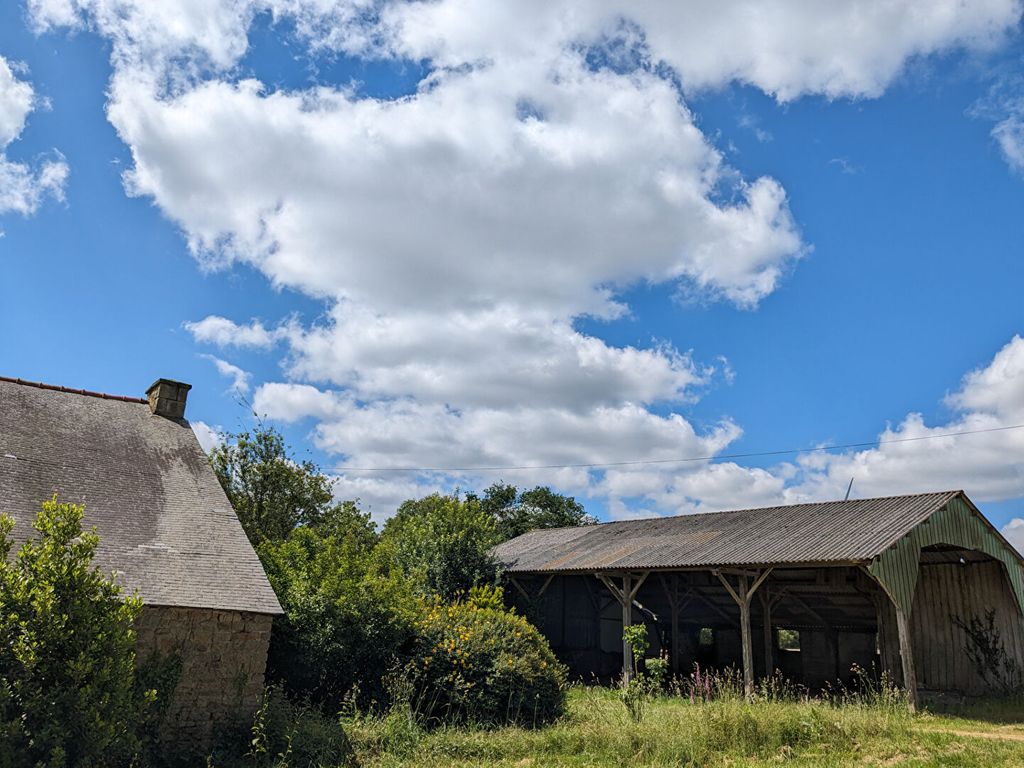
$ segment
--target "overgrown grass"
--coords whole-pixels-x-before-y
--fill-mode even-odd
[[[238,762],[212,762],[219,768],[301,768],[341,764],[366,768],[504,766],[641,766],[837,766],[870,765],[986,767],[1024,766],[1024,698],[977,701],[947,701],[934,704],[946,713],[927,710],[912,716],[899,692],[879,685],[860,692],[843,691],[823,698],[808,698],[801,689],[776,682],[761,685],[756,702],[745,701],[736,676],[719,675],[694,678],[646,701],[644,716],[637,722],[624,705],[621,690],[580,686],[569,689],[566,715],[549,726],[488,728],[469,725],[424,728],[405,695],[386,714],[366,715],[349,706],[340,721],[274,698],[258,717],[248,757]]]
[[[663,695],[650,702],[644,719],[636,724],[623,705],[618,690],[576,687],[569,692],[567,716],[543,729],[505,728],[493,730],[467,727],[421,730],[409,713],[393,712],[383,719],[356,719],[346,724],[358,764],[367,768],[434,766],[764,766],[783,764],[798,766],[895,765],[928,766],[1024,766],[1024,742],[970,738],[947,732],[964,728],[963,722],[928,714],[912,716],[899,701],[875,695],[842,697],[831,701],[787,696],[750,703],[731,693],[705,699]]]

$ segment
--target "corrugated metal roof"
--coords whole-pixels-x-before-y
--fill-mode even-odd
[[[62,501],[85,504],[84,526],[96,526],[100,539],[94,563],[104,571],[117,571],[127,591],[137,590],[146,604],[246,611],[277,614],[281,609],[260,563],[188,423],[152,414],[146,400],[97,396],[93,393],[23,383],[0,379],[0,511],[15,519],[14,539],[17,544],[33,534],[31,526],[42,502],[57,493]]]
[[[962,491],[945,492],[803,504],[607,523],[593,526],[532,531],[495,547],[495,554],[509,572],[582,572],[728,566],[867,562],[888,548]]]

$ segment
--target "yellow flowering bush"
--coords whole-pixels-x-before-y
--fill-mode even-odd
[[[533,726],[546,724],[560,716],[564,708],[566,670],[554,655],[544,637],[526,619],[502,609],[469,601],[448,605],[437,604],[430,607],[419,622],[417,644],[410,668],[419,711],[430,722],[460,723],[467,722],[492,726],[510,724]]]

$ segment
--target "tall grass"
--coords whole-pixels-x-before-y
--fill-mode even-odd
[[[403,717],[401,749],[394,749],[395,713],[379,719],[348,723],[348,731],[361,764],[386,766],[449,765],[715,765],[730,759],[783,759],[796,754],[838,755],[855,753],[862,741],[882,739],[895,742],[907,740],[912,720],[902,697],[881,686],[855,692],[845,691],[818,699],[780,681],[765,681],[753,702],[744,699],[741,679],[734,674],[706,674],[697,670],[693,676],[675,682],[671,691],[648,701],[648,715],[637,723],[623,705],[619,692],[600,688],[575,687],[569,691],[567,715],[545,729],[502,728],[489,730],[471,726],[426,731],[415,727],[415,718]]]

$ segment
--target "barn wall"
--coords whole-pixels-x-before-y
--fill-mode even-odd
[[[1024,611],[1024,571],[1020,557],[964,499],[958,497],[950,500],[947,504],[872,561],[868,568],[870,572],[888,591],[908,616],[913,614],[914,598],[919,571],[921,549],[937,545],[950,545],[984,553],[1004,564],[1012,589],[1012,593],[1020,609]]]
[[[162,657],[177,656],[181,661],[181,672],[162,724],[162,738],[178,747],[202,750],[210,746],[217,734],[228,728],[249,725],[262,693],[272,617],[264,614],[172,607],[144,606],[136,625],[136,649],[140,665],[155,654]]]
[[[1024,623],[1002,563],[996,560],[963,564],[922,564],[916,588],[911,623],[915,665],[919,688],[924,690],[953,691],[976,695],[988,692],[989,687],[966,655],[967,634],[953,622],[957,616],[966,621],[973,617],[984,619],[987,610],[995,609],[996,625],[1008,654],[1020,664],[1024,664]]]

